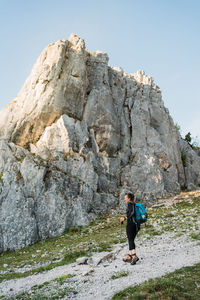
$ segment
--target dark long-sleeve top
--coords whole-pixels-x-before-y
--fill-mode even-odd
[[[133,202],[128,202],[126,213],[127,219],[127,224],[132,224],[134,223],[132,219],[132,217],[133,215],[135,220],[135,203]]]

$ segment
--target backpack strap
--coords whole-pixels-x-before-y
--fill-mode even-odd
[[[130,218],[132,218],[134,224],[135,223],[137,226],[136,217],[136,206],[134,201],[133,206],[133,208],[131,213]]]
[[[137,231],[137,234],[140,229],[140,225],[136,220],[136,204],[134,201],[133,209],[130,217],[131,217],[133,222],[136,226],[136,233]]]

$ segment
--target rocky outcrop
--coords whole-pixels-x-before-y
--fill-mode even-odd
[[[69,40],[65,40],[50,44],[42,53],[35,64],[31,73],[15,100],[8,105],[0,114],[0,135],[4,138],[8,139],[21,146],[28,147],[31,142],[35,143],[39,139],[45,128],[57,120],[62,114],[66,113],[76,119],[82,118],[83,109],[86,99],[85,95],[87,86],[88,85],[86,64],[87,56],[84,41],[73,34]]]
[[[44,160],[39,157],[33,155],[27,150],[1,139],[0,144],[0,150],[1,154],[0,159],[0,203],[1,207],[0,216],[0,250],[2,251],[24,247],[35,242],[40,238],[44,239],[48,237],[56,236],[60,234],[70,227],[82,226],[88,224],[100,213],[115,207],[117,200],[113,195],[106,195],[105,193],[94,195],[97,189],[98,177],[94,170],[92,163],[93,158],[92,153],[87,156],[87,160],[83,157],[77,154],[72,157],[66,153],[64,157],[58,157],[54,160]]]
[[[190,144],[181,138],[179,136],[179,142],[181,154],[182,159],[184,168],[185,182],[186,186],[184,187],[188,190],[194,190],[198,187],[200,187],[200,155],[199,150],[195,151]]]
[[[180,192],[182,188],[196,189],[200,184],[200,157],[187,145],[182,142],[168,111],[164,106],[160,89],[154,82],[152,78],[139,71],[134,74],[127,74],[122,69],[108,66],[108,55],[100,51],[93,53],[87,51],[83,40],[74,34],[67,40],[63,40],[49,45],[39,57],[17,98],[0,112],[0,207],[0,251],[19,248],[34,243],[39,239],[58,235],[71,226],[86,225],[98,215],[109,211],[114,208],[124,209],[123,195],[126,191],[131,190],[140,198],[147,202],[153,201],[157,198]],[[183,147],[188,154],[186,165],[183,161]]]

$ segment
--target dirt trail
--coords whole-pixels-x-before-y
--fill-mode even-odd
[[[67,274],[75,275],[68,282],[69,287],[78,292],[77,294],[69,294],[62,299],[94,299],[99,300],[110,299],[117,292],[131,285],[139,284],[151,278],[159,277],[167,273],[171,272],[184,266],[188,266],[200,262],[200,245],[198,241],[192,240],[187,236],[182,236],[175,239],[169,232],[164,234],[150,239],[142,237],[136,239],[137,250],[137,254],[140,258],[139,262],[133,266],[122,261],[122,257],[127,254],[127,244],[118,244],[112,252],[94,254],[91,260],[91,265],[87,264],[81,265],[74,263],[69,265],[58,267],[44,273],[34,275],[24,278],[5,281],[0,284],[0,295],[5,295],[9,299],[10,296],[14,296],[24,291],[30,291],[31,287],[41,284]],[[110,276],[122,273],[127,271],[127,276],[112,280]],[[100,262],[101,258],[104,261]]]

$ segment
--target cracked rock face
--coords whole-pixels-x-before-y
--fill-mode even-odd
[[[108,66],[108,55],[100,50],[92,54],[86,49],[84,41],[76,35],[72,34],[69,39],[50,44],[42,53],[36,62],[31,73],[15,100],[0,112],[0,250],[17,249],[36,242],[40,238],[46,238],[58,235],[70,227],[86,225],[98,215],[116,208],[125,209],[123,198],[126,191],[133,191],[136,196],[149,203],[157,198],[179,193],[183,187],[196,190],[200,185],[200,157],[188,144],[182,141],[167,110],[164,106],[160,89],[149,76],[145,75],[144,71],[138,71],[134,74],[127,74],[122,69]],[[187,155],[183,165],[183,152]]]
[[[88,83],[86,65],[87,53],[85,49],[84,41],[77,37],[72,35],[70,39],[56,42],[49,45],[42,53],[36,62],[30,75],[15,100],[6,107],[0,114],[0,135],[5,138],[21,146],[26,147],[32,142],[34,143],[39,139],[45,128],[57,120],[61,115],[65,113],[77,119],[82,118],[83,108],[86,100],[85,95]],[[9,126],[4,126],[6,122]]]

